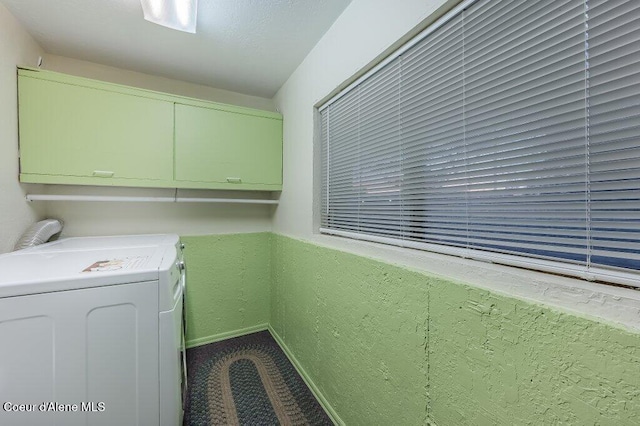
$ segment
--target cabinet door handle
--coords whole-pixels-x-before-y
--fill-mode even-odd
[[[93,172],[93,176],[98,177],[112,177],[114,176],[114,172],[112,171],[94,170]]]
[[[241,178],[237,177],[227,177],[226,179],[228,183],[241,183]]]

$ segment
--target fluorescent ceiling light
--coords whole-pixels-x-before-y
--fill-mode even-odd
[[[192,33],[196,33],[197,0],[141,0],[145,20],[167,27],[177,30]]]

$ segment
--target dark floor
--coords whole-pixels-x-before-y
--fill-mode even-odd
[[[184,421],[185,426],[225,425],[229,424],[252,425],[277,425],[285,421],[293,425],[333,425],[331,421],[279,346],[267,330],[194,348],[187,350],[188,388]]]

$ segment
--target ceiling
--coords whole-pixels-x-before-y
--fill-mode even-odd
[[[145,21],[139,0],[0,0],[38,42],[47,53],[73,58],[267,98],[271,98],[287,79],[348,4],[351,0],[199,0],[196,34],[180,32]]]

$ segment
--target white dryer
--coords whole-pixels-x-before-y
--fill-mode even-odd
[[[182,420],[182,401],[186,377],[184,361],[183,295],[186,284],[182,245],[176,235],[71,238],[0,256],[0,405],[0,425],[180,425]]]

